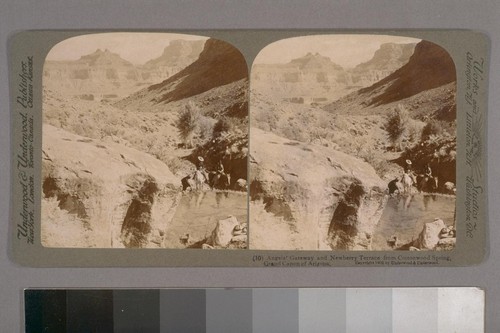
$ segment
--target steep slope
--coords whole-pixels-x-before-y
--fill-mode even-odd
[[[376,105],[385,104],[401,100],[425,91],[456,81],[456,71],[454,63],[447,51],[440,46],[427,41],[422,41],[415,46],[415,50],[408,63],[384,79],[369,87],[360,90],[358,94],[366,96],[367,101],[366,105]]]
[[[209,39],[206,44],[197,61],[172,77],[158,84],[148,87],[148,92],[155,92],[158,96],[154,101],[159,102],[167,103],[200,94],[214,88],[224,85],[246,78],[248,74],[248,70],[246,62],[241,53],[231,45],[225,42],[214,39]]]
[[[188,99],[193,103],[201,107],[202,114],[215,118],[225,115],[237,117],[245,117],[248,113],[247,92],[248,88],[247,69],[246,63],[240,52],[230,45],[222,41],[210,39],[206,43],[199,59],[172,77],[160,83],[141,90],[119,101],[115,104],[118,108],[140,112],[146,110],[162,112],[166,111],[174,113],[183,109],[185,104]]]
[[[362,87],[370,86],[386,77],[407,63],[414,51],[416,44],[407,44],[383,43],[375,53],[372,59],[358,65],[354,68],[348,71],[350,84]]]

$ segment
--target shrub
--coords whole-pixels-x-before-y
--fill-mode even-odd
[[[422,131],[421,138],[422,141],[428,140],[432,135],[436,135],[437,136],[442,134],[443,132],[443,127],[441,123],[441,122],[436,121],[432,121],[427,123],[424,127]]]
[[[404,135],[407,130],[408,124],[410,118],[407,110],[404,106],[400,104],[389,116],[386,122],[384,127],[388,134],[389,140],[395,145],[398,143],[400,143]]]
[[[215,120],[211,118],[203,116],[201,116],[200,119],[198,128],[199,132],[199,137],[204,141],[210,139],[213,134],[215,122]]]
[[[231,124],[228,119],[224,117],[224,118],[219,119],[215,124],[213,128],[213,137],[215,138],[219,137],[222,133],[227,133],[231,131]]]
[[[186,144],[191,143],[193,135],[197,127],[200,117],[200,113],[197,107],[193,106],[195,105],[191,103],[186,106],[184,110],[180,112],[176,125],[179,131],[179,134]]]

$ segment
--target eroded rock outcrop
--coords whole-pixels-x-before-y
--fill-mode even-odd
[[[371,241],[374,230],[383,212],[387,198],[380,188],[371,188],[364,185],[357,179],[352,179],[352,181],[335,209],[329,231],[329,242],[332,248],[336,249],[353,250],[366,250],[371,248]]]
[[[58,208],[70,215],[78,217],[80,223],[85,225],[86,247],[161,247],[163,231],[174,213],[178,197],[179,179],[172,174],[164,163],[140,151],[114,143],[104,143],[98,140],[85,138],[45,124],[43,131],[42,187],[43,191],[42,206],[42,241],[45,246],[75,246],[65,243],[66,234],[74,231],[65,230],[64,220],[58,226],[58,230],[51,229],[51,224],[56,222],[43,215],[45,201],[52,200],[58,201]],[[53,231],[44,235],[44,229]]]
[[[251,206],[250,219],[250,248],[282,249],[288,247],[278,243],[282,240],[291,242],[288,249],[370,249],[373,230],[381,216],[385,203],[384,184],[370,165],[354,157],[325,147],[312,145],[289,140],[261,130],[251,128],[250,185]],[[264,219],[259,207],[264,209],[272,219]],[[277,234],[269,238],[267,234],[272,230]],[[287,229],[288,235],[277,235]]]

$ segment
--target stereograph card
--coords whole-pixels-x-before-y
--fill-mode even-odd
[[[490,44],[484,34],[462,30],[376,30],[372,31],[288,30],[180,31],[25,31],[10,39],[10,73],[12,125],[12,255],[19,263],[30,266],[176,266],[303,267],[366,266],[463,266],[481,263],[486,253],[486,217],[485,128]]]

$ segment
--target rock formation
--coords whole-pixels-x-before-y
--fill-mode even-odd
[[[432,89],[456,81],[456,70],[453,60],[449,54],[445,49],[438,45],[424,40],[418,43],[413,54],[406,65],[402,67],[384,79],[367,88],[362,89],[359,93],[371,97],[366,104],[371,105],[385,104],[401,100],[417,94],[423,91]]]
[[[122,109],[139,112],[146,110],[165,113],[176,112],[178,106],[189,102],[195,105],[203,116],[214,119],[214,129],[218,122],[224,122],[229,129],[223,130],[216,137],[212,131],[210,139],[197,147],[188,158],[193,164],[197,164],[197,157],[202,156],[205,160],[205,166],[210,170],[215,170],[220,160],[224,164],[225,172],[230,174],[232,188],[238,178],[247,179],[248,131],[248,68],[245,60],[239,51],[228,43],[219,40],[209,39],[200,55],[199,59],[172,77],[160,83],[142,90],[116,103],[115,106]]]
[[[348,71],[349,75],[349,84],[353,86],[364,87],[370,86],[388,76],[408,62],[415,49],[415,44],[406,44],[386,43],[381,45],[379,49],[375,53],[372,59],[358,65],[354,68]]]
[[[251,248],[264,248],[268,249],[287,248],[281,244],[270,244],[261,240],[266,239],[279,243],[279,239],[290,239],[289,235],[265,235],[273,229],[272,224],[283,222],[287,224],[290,235],[297,234],[294,246],[290,244],[288,249],[370,249],[370,242],[373,231],[382,213],[386,200],[383,183],[369,164],[343,153],[324,147],[291,141],[252,127],[251,134],[250,179],[249,185],[252,204],[250,215],[251,232],[250,237]],[[259,206],[268,212],[269,220],[258,218],[261,214]],[[259,200],[264,206],[258,205]]]
[[[260,90],[272,92],[272,94],[294,103],[307,104],[315,103],[324,104],[332,101],[356,89],[369,86],[388,76],[407,62],[413,51],[415,44],[403,44],[387,43],[381,45],[380,49],[376,51],[372,59],[351,69],[347,69],[335,63],[329,58],[317,53],[309,53],[302,57],[293,60],[285,64],[255,64],[252,68],[252,86],[256,86]],[[262,86],[267,87],[262,90]]]
[[[119,55],[107,49],[103,50],[99,49],[74,61],[46,61],[44,68],[44,84],[45,88],[72,95],[86,97],[92,96],[95,100],[119,98],[145,87],[162,81],[175,74],[196,60],[203,48],[204,40],[193,41],[175,40],[168,45],[160,57],[152,59],[145,64],[133,64],[125,60]]]
[[[160,57],[150,60],[140,67],[144,79],[148,79],[153,82],[160,82],[179,72],[192,63],[197,60],[204,46],[205,40],[190,41],[184,40],[173,40],[164,50]]]
[[[152,100],[153,103],[167,103],[180,100],[200,94],[214,88],[229,84],[247,78],[248,72],[246,61],[240,52],[230,44],[216,39],[209,39],[205,44],[204,48],[199,57],[196,61],[175,75],[160,83],[150,86],[145,90],[131,96],[122,103],[126,105],[128,99],[135,100],[139,99]]]
[[[86,234],[80,238],[87,237],[87,247],[161,247],[163,232],[175,211],[180,180],[171,173],[166,165],[147,154],[115,143],[105,143],[101,141],[82,137],[45,124],[43,130],[43,138],[44,144],[42,166],[43,191],[42,212],[48,200],[56,200],[60,209],[77,218],[85,226]],[[64,221],[55,232],[51,225],[56,222],[42,214],[42,243],[46,246],[57,246],[70,247],[76,245],[64,243],[71,230],[65,228]],[[45,229],[52,232],[43,234]]]

